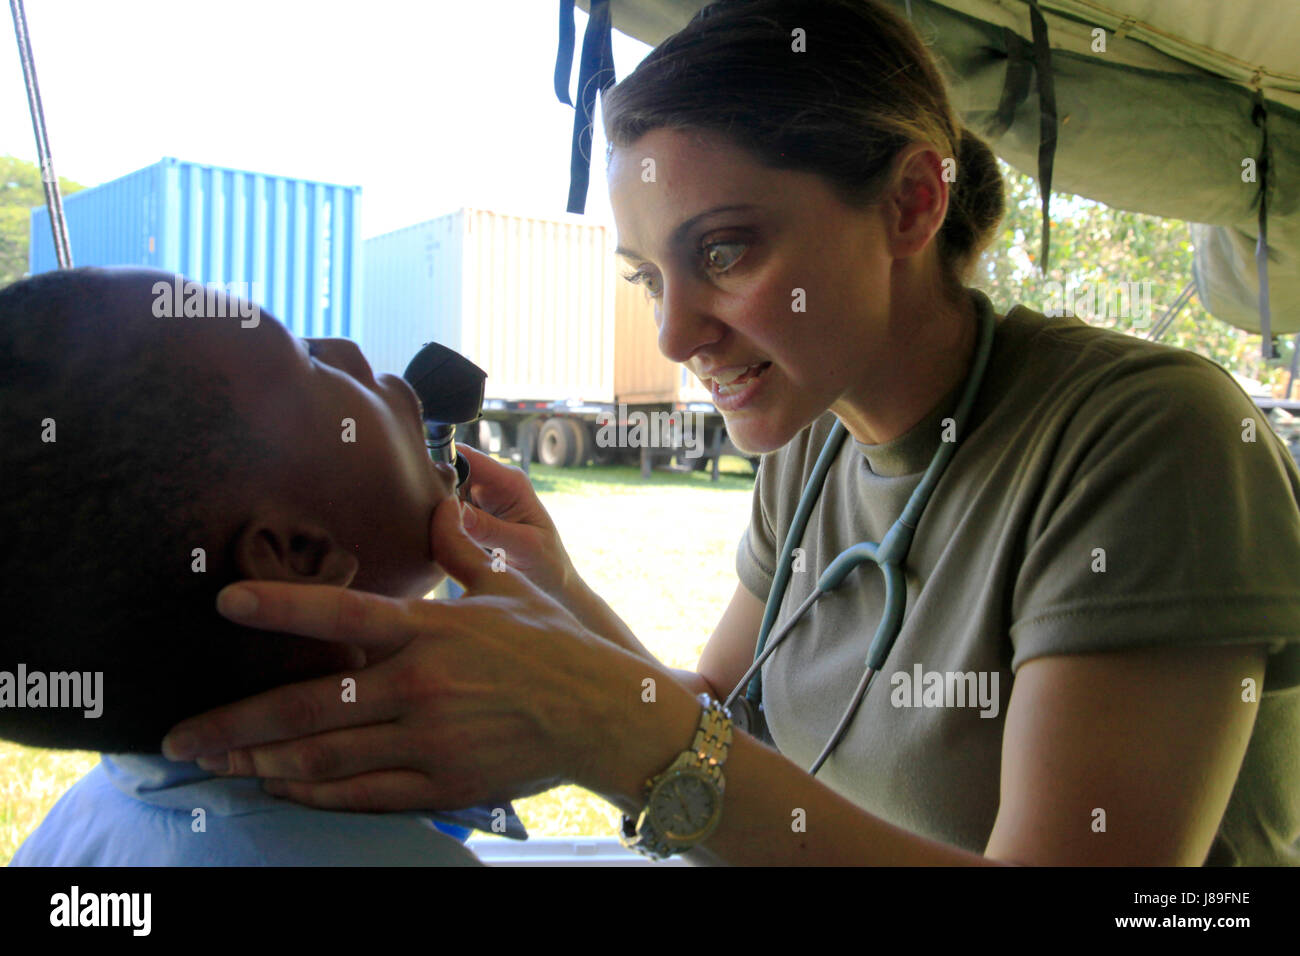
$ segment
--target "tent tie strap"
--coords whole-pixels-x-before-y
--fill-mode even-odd
[[[1262,358],[1267,361],[1276,357],[1273,347],[1271,328],[1271,313],[1268,282],[1267,229],[1267,197],[1270,167],[1270,149],[1267,124],[1267,108],[1261,87],[1257,85],[1254,92],[1254,106],[1252,110],[1252,122],[1261,130],[1261,144],[1260,153],[1256,160],[1258,185],[1257,199],[1258,207],[1258,233],[1255,254],[1259,287],[1258,299],[1262,339],[1261,350]]]
[[[1032,48],[1012,29],[1003,27],[1003,36],[1008,62],[1003,86],[998,106],[992,124],[987,128],[986,135],[996,141],[1008,131],[1014,121],[1015,112],[1028,96],[1033,71]]]
[[[591,0],[589,17],[579,61],[578,105],[574,106],[568,95],[568,84],[572,66],[576,34],[574,8],[574,0],[559,0],[559,40],[554,77],[555,91],[559,102],[575,107],[575,114],[571,150],[570,187],[566,212],[580,214],[584,212],[589,185],[595,104],[598,92],[602,93],[616,81],[612,51],[610,0]]]
[[[1050,246],[1050,217],[1049,210],[1054,158],[1057,144],[1057,112],[1047,26],[1036,0],[1030,0],[1030,16],[1038,98],[1040,111],[1040,137],[1038,155],[1038,176],[1041,194],[1042,220],[1042,238],[1041,267],[1043,274],[1047,274]]]

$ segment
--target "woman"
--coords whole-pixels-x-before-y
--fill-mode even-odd
[[[271,790],[317,806],[364,810],[474,805],[574,782],[603,795],[629,815],[625,837],[643,850],[729,863],[981,864],[1171,864],[1296,862],[1300,783],[1284,748],[1300,721],[1300,699],[1276,692],[1300,681],[1300,588],[1286,573],[1300,558],[1299,476],[1273,435],[1242,441],[1254,407],[1217,366],[1183,353],[1017,307],[999,320],[985,295],[964,286],[1002,214],[1001,182],[990,150],[959,124],[934,63],[906,21],[874,1],[760,2],[709,6],[605,97],[610,191],[623,254],[655,300],[661,350],[711,384],[735,445],[764,456],[737,565],[740,582],[694,673],[666,671],[580,578],[523,473],[471,451],[476,509],[442,504],[432,520],[435,559],[468,589],[458,602],[400,602],[334,589],[253,582],[223,592],[222,613],[255,626],[356,643],[370,655],[354,704],[339,708],[336,679],[285,688],[178,727],[167,739],[167,754],[265,778]],[[847,432],[790,566],[778,623],[786,623],[837,554],[860,541],[881,541],[945,443],[955,448],[905,555],[906,618],[881,673],[816,776],[809,776],[854,696],[887,594],[882,574],[868,564],[815,604],[762,669],[762,698],[774,749],[736,730],[717,706],[748,670],[801,490],[837,421]],[[493,574],[482,547],[504,547],[513,571]]]

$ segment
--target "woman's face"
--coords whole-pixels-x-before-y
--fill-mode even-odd
[[[621,256],[653,298],[661,353],[688,366],[712,392],[734,444],[752,455],[777,449],[827,410],[872,402],[871,388],[890,378],[891,343],[889,333],[891,265],[884,217],[877,206],[859,212],[844,205],[819,176],[761,167],[745,152],[710,134],[659,129],[612,153],[607,173]],[[720,383],[751,366],[764,366],[755,379],[719,390]]]

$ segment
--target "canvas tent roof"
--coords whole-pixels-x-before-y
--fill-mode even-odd
[[[1300,6],[1293,0],[1241,0],[1229,4],[1185,0],[885,0],[909,17],[946,69],[956,103],[968,127],[985,137],[1006,163],[1049,182],[1053,190],[1074,193],[1118,208],[1190,221],[1195,252],[1192,270],[1198,296],[1209,312],[1240,328],[1260,333],[1262,316],[1273,334],[1300,332]],[[613,28],[653,45],[685,25],[705,0],[608,0]],[[1261,302],[1257,245],[1261,222],[1260,199],[1266,184],[1267,298]],[[1041,167],[1042,146],[1051,126],[1056,140],[1049,167]],[[1105,30],[1105,52],[1096,49],[1094,28]],[[1254,182],[1244,173],[1244,160],[1255,160]],[[1034,11],[1042,18],[1038,32],[1033,25]],[[592,0],[577,0],[588,11]]]

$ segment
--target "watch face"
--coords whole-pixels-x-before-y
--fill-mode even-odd
[[[721,810],[717,787],[710,778],[701,773],[690,770],[681,770],[662,780],[652,793],[647,809],[658,831],[669,841],[687,841],[699,839],[701,834],[712,828]]]

